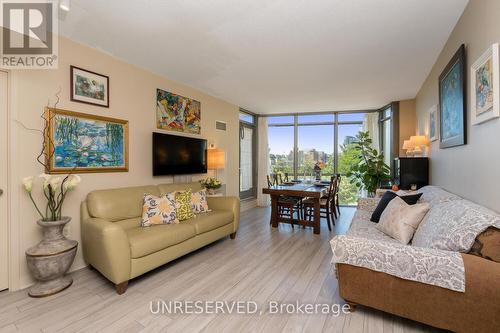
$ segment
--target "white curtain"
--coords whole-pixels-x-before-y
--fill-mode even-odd
[[[268,121],[267,117],[258,117],[258,152],[257,150],[258,157],[257,180],[257,205],[263,207],[270,206],[270,196],[262,193],[262,189],[268,186],[267,183],[267,178],[266,178],[269,173],[269,158],[268,135]]]
[[[372,148],[376,149],[380,152],[379,127],[379,113],[377,112],[373,112],[371,113],[367,113],[364,118],[363,125],[363,131],[368,132],[369,132],[370,137],[372,140]]]

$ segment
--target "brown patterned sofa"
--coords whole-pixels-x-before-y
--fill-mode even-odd
[[[381,233],[369,219],[379,199],[361,199],[349,231],[346,236],[336,236],[331,242],[341,296],[350,304],[353,311],[357,304],[363,305],[440,328],[457,332],[500,332],[500,215],[435,186],[428,186],[420,190],[423,194],[421,200],[429,203],[431,208],[417,230],[411,244],[403,245]]]

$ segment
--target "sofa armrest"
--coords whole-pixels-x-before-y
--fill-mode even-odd
[[[130,245],[126,233],[120,226],[106,220],[95,218],[89,218],[81,221],[82,233],[82,246],[85,260],[107,278],[115,284],[119,284],[130,279],[131,265]]]
[[[359,210],[363,210],[368,212],[373,213],[373,212],[377,206],[381,198],[380,197],[374,198],[364,198],[362,197],[358,199],[358,208]]]
[[[406,245],[396,242],[391,242],[369,239],[353,236],[340,235],[335,237],[331,241],[333,255],[332,262],[347,264],[389,274],[404,279],[433,285],[460,292],[465,292],[465,272],[463,260],[459,252],[447,251]]]
[[[236,232],[239,226],[240,216],[240,199],[236,197],[232,196],[225,197],[208,197],[207,200],[209,209],[216,210],[227,210],[232,211],[234,216],[233,225],[233,232]]]

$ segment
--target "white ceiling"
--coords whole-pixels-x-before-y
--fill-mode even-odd
[[[379,107],[391,101],[414,98],[469,0],[192,0],[72,0],[70,13],[61,13],[60,31],[62,35],[111,54],[126,61],[258,113],[279,113],[361,109]]]

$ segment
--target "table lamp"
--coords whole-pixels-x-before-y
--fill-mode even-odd
[[[405,150],[406,150],[406,157],[410,157],[412,156],[412,152],[414,147],[410,140],[404,140],[402,149]]]
[[[217,179],[217,170],[220,169],[224,169],[225,165],[225,154],[224,150],[212,147],[207,150],[207,168],[210,170],[215,170],[215,176]]]
[[[428,146],[430,142],[428,138],[427,137],[422,135],[417,135],[419,136],[411,136],[410,139],[410,144],[414,145],[413,152],[413,156],[417,157],[421,157],[424,156],[425,147],[423,150],[421,146]]]

